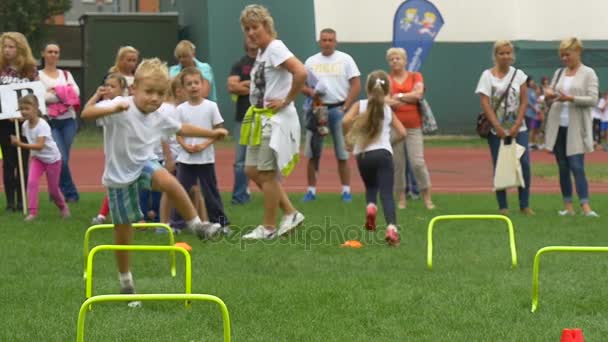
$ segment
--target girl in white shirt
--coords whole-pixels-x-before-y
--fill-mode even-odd
[[[71,213],[59,188],[59,180],[62,166],[61,155],[57,146],[51,135],[51,129],[47,122],[40,119],[41,115],[38,100],[34,95],[29,94],[23,97],[19,101],[19,109],[23,118],[26,120],[22,125],[23,134],[26,138],[28,143],[23,142],[15,136],[11,134],[11,143],[16,146],[24,149],[31,150],[31,158],[27,188],[28,203],[29,213],[24,221],[32,221],[38,216],[38,197],[40,179],[43,173],[46,173],[47,177],[48,190],[51,198],[60,210],[62,218],[69,217]]]
[[[387,227],[385,239],[390,246],[397,246],[400,242],[397,226],[393,193],[394,179],[394,169],[390,136],[391,127],[397,131],[398,139],[403,139],[406,134],[405,129],[385,101],[385,97],[390,94],[390,83],[388,75],[385,71],[378,70],[369,74],[366,82],[367,100],[362,100],[352,106],[343,118],[343,127],[348,143],[353,146],[359,171],[366,189],[366,230],[376,230],[377,197],[379,191]]]

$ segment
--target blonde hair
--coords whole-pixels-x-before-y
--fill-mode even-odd
[[[110,73],[115,73],[120,72],[119,67],[119,65],[122,60],[129,53],[133,53],[137,55],[139,58],[139,51],[133,47],[131,46],[122,46],[124,47],[120,47],[116,55],[115,62],[114,64],[109,70]]]
[[[499,49],[505,47],[509,47],[513,50],[512,51],[513,62],[515,62],[515,51],[514,46],[511,41],[507,40],[498,40],[494,43],[493,48],[492,59],[495,64],[496,62],[496,56],[498,52]]]
[[[257,4],[253,4],[245,7],[241,13],[240,20],[241,26],[243,30],[246,25],[256,23],[261,24],[273,38],[277,38],[277,33],[274,27],[274,21],[270,13],[267,8],[261,5]]]
[[[116,80],[119,84],[119,85],[122,90],[126,90],[128,87],[127,81],[125,77],[122,74],[118,73],[109,73],[105,78],[104,82],[111,79]]]
[[[169,76],[168,69],[166,63],[157,58],[152,58],[150,59],[145,59],[140,63],[135,72],[134,79],[134,84],[145,79],[154,79],[161,83],[167,88],[169,84]]]
[[[366,89],[368,96],[368,101],[366,111],[362,114],[357,116],[350,131],[346,137],[349,144],[356,145],[365,148],[381,134],[384,117],[384,113],[385,97],[390,93],[390,83],[388,74],[381,70],[375,70],[368,75],[366,85]]]
[[[42,116],[42,114],[39,109],[39,102],[37,97],[33,94],[27,94],[19,99],[18,101],[18,105],[20,106],[25,105],[29,105],[33,107],[34,107],[38,114],[38,116]]]
[[[387,50],[386,55],[385,57],[387,61],[389,60],[390,56],[395,54],[401,57],[405,61],[407,61],[407,53],[405,49],[397,47],[392,47]]]
[[[181,81],[181,73],[175,77],[171,80],[168,95],[168,99],[175,99],[177,95],[177,90],[184,87]]]
[[[561,41],[559,48],[560,52],[568,50],[582,52],[583,46],[581,40],[575,37],[570,37]]]
[[[186,52],[191,53],[194,55],[196,46],[190,41],[188,40],[181,40],[176,46],[174,52],[175,59],[176,58],[178,58]]]
[[[32,79],[35,77],[37,67],[37,63],[33,56],[31,49],[25,36],[18,32],[4,32],[0,37],[0,45],[3,45],[5,40],[9,39],[16,43],[17,54],[15,60],[11,63],[16,67],[20,77],[26,77]],[[4,55],[0,52],[0,69],[4,69],[9,63],[9,61],[5,60]]]

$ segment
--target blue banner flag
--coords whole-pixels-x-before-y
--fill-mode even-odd
[[[400,5],[397,10],[394,17],[393,34],[393,46],[403,48],[407,51],[408,60],[407,71],[418,71],[421,67],[431,48],[435,38],[443,25],[444,21],[437,8],[430,2],[426,0],[407,0]]]

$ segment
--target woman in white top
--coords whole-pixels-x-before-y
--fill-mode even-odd
[[[390,93],[390,82],[387,72],[377,70],[369,74],[367,79],[366,88],[368,99],[359,101],[352,106],[343,118],[343,129],[346,135],[347,142],[354,147],[353,153],[356,157],[358,168],[366,189],[366,230],[376,230],[377,197],[379,192],[387,225],[386,240],[389,245],[396,246],[400,243],[397,227],[394,199],[393,195],[394,177],[393,152],[390,139],[391,126],[396,130],[398,140],[404,140],[406,133],[404,127],[384,100]]]
[[[262,224],[249,233],[243,236],[244,239],[269,239],[286,234],[295,228],[304,220],[304,216],[294,208],[278,179],[280,171],[285,176],[292,170],[297,160],[299,150],[300,130],[299,119],[293,101],[304,86],[307,73],[304,66],[276,36],[273,18],[265,7],[258,5],[247,5],[241,14],[240,21],[245,34],[259,49],[251,74],[250,101],[252,106],[244,118],[241,133],[241,143],[247,139],[247,148],[245,162],[247,176],[257,184],[264,194],[264,216]],[[284,214],[277,232],[276,225],[276,215],[279,207],[283,210]],[[254,138],[242,132],[254,131]]]
[[[554,152],[559,169],[560,185],[565,208],[557,213],[562,216],[575,214],[572,201],[572,186],[571,173],[574,177],[576,188],[584,215],[590,217],[600,216],[592,210],[589,201],[588,185],[584,168],[584,154],[594,151],[592,132],[592,108],[598,103],[598,78],[595,71],[581,62],[582,44],[578,38],[567,38],[561,42],[559,50],[560,56],[565,68],[556,70],[552,82],[554,89],[545,89],[545,99],[552,102],[546,124],[546,148]]]
[[[495,168],[501,141],[506,143],[515,142],[526,149],[520,160],[524,182],[524,187],[519,187],[518,190],[520,211],[525,215],[531,215],[535,213],[529,208],[530,186],[530,175],[529,140],[527,128],[524,119],[528,100],[526,80],[527,76],[524,72],[513,67],[514,59],[514,48],[510,41],[503,40],[495,42],[493,52],[494,67],[486,70],[482,73],[475,92],[480,96],[481,106],[486,117],[493,127],[487,138],[494,168]],[[508,213],[508,206],[506,190],[495,190],[500,213],[504,215]]]
[[[76,117],[76,109],[71,105],[62,106],[62,100],[57,93],[60,87],[70,87],[76,97],[80,96],[79,88],[70,72],[66,70],[57,69],[57,65],[60,57],[60,48],[58,44],[54,43],[47,43],[42,52],[42,56],[44,61],[44,67],[39,73],[40,80],[44,85],[46,89],[45,101],[47,105],[47,112],[50,106],[60,106],[63,108],[55,115],[49,117],[49,124],[51,128],[53,139],[56,143],[61,153],[62,164],[60,180],[60,189],[67,202],[77,202],[79,199],[79,193],[73,181],[69,165],[70,152],[73,141],[78,129]]]
[[[131,46],[121,46],[118,51],[115,59],[115,63],[108,71],[108,73],[118,73],[126,79],[128,87],[128,91],[123,95],[127,96],[132,94],[132,86],[134,82],[134,77],[135,71],[138,65],[139,59],[139,51]]]

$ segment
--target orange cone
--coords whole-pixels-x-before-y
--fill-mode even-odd
[[[356,240],[349,240],[345,242],[340,246],[343,247],[357,248],[361,248],[363,247],[362,243]]]
[[[583,334],[582,329],[578,328],[574,329],[563,329],[562,335],[561,338],[561,342],[584,342],[584,338]]]
[[[192,247],[188,244],[184,242],[179,242],[175,243],[176,248],[177,247],[181,247],[185,249],[189,252],[193,251],[192,250]]]

